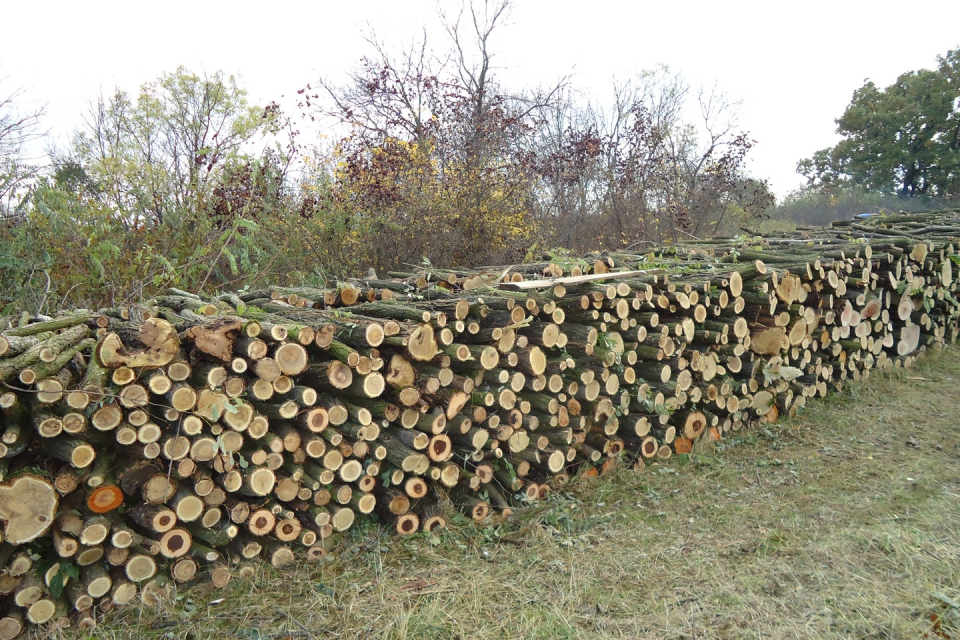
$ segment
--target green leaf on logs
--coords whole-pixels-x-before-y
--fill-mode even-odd
[[[64,589],[68,579],[79,579],[80,572],[78,567],[71,563],[64,562],[60,566],[58,571],[51,579],[49,587],[51,595],[55,598],[59,598]]]
[[[63,591],[64,587],[64,578],[63,573],[59,572],[53,576],[50,581],[49,588],[51,594],[53,598],[59,598]]]

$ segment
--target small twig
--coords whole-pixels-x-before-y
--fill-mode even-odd
[[[651,240],[639,240],[625,247],[625,250],[629,250],[640,244],[656,244],[656,242]]]
[[[932,552],[926,549],[927,548],[920,547],[920,551],[932,557],[938,561],[942,561],[942,559],[938,556]]]
[[[59,307],[59,312],[63,312],[65,307],[67,303],[67,298],[71,292],[83,283],[78,283],[69,288],[64,294],[61,303]]]
[[[678,228],[674,230],[681,233],[682,233],[694,239],[695,240],[701,240],[701,239],[694,235],[681,229]]]
[[[306,636],[312,638],[315,637],[314,632],[309,629],[298,620],[289,613],[285,611],[280,610],[280,614],[281,613],[298,626],[308,635]],[[324,629],[324,633],[330,633],[338,637],[342,634],[336,633],[328,629]]]

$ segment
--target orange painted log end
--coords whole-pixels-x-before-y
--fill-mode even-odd
[[[106,513],[119,507],[123,502],[123,494],[121,488],[115,485],[103,485],[92,490],[89,494],[87,500],[87,506],[92,512],[100,514]]]

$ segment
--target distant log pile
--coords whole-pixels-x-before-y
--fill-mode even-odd
[[[221,587],[260,557],[279,567],[300,558],[322,558],[335,534],[374,514],[402,535],[443,526],[451,505],[476,520],[539,498],[574,472],[594,474],[620,459],[642,468],[644,461],[691,452],[697,441],[798,411],[807,401],[875,369],[907,366],[923,351],[956,340],[960,313],[954,270],[960,215],[953,211],[889,217],[743,242],[724,240],[691,243],[647,253],[613,253],[577,260],[465,271],[421,270],[321,289],[280,287],[204,298],[175,290],[136,307],[67,313],[59,317],[5,319],[0,337],[0,502],[0,593],[7,595],[0,640],[16,637],[28,623],[95,625],[95,613],[134,601],[154,602],[169,585],[203,579]]]

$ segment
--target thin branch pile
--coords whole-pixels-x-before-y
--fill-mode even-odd
[[[907,366],[925,351],[956,340],[960,315],[956,277],[960,214],[950,211],[885,217],[770,237],[696,242],[645,252],[622,252],[508,267],[449,271],[427,268],[323,288],[274,288],[204,297],[174,290],[138,306],[3,320],[0,336],[0,593],[5,594],[0,640],[14,638],[29,624],[96,625],[95,613],[133,602],[155,603],[171,585],[203,579],[222,587],[261,557],[275,566],[324,557],[337,534],[374,515],[403,535],[443,526],[453,507],[477,521],[540,498],[574,473],[598,474],[619,460],[634,465],[691,452],[698,442],[799,411],[807,401],[880,369]]]

